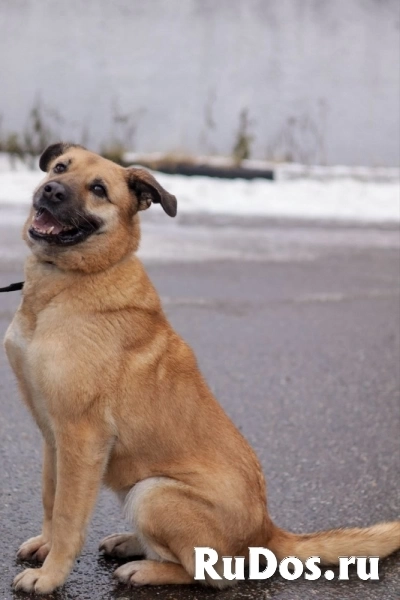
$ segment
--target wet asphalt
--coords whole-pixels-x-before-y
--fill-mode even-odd
[[[267,480],[270,512],[277,524],[292,531],[305,532],[344,526],[361,526],[400,517],[399,479],[400,461],[400,315],[399,234],[396,229],[273,223],[225,223],[205,222],[174,225],[174,233],[158,220],[145,224],[143,236],[151,241],[143,255],[148,271],[160,293],[171,322],[196,351],[199,363],[217,398],[259,455]],[[278,575],[264,582],[243,582],[228,591],[217,592],[197,586],[129,589],[111,578],[118,561],[106,559],[96,551],[99,540],[110,533],[127,530],[112,493],[105,491],[100,495],[82,554],[63,589],[46,597],[61,600],[121,600],[125,599],[196,600],[240,600],[377,599],[393,600],[400,597],[399,553],[381,562],[379,582],[361,582],[353,571],[349,581],[328,580],[287,582]],[[25,566],[14,558],[19,544],[41,530],[40,474],[41,438],[21,401],[3,350],[0,354],[0,527],[1,537],[0,600],[30,598],[11,589],[12,578]],[[20,279],[24,246],[19,240],[19,211],[12,220],[0,223],[0,286]],[[20,292],[0,295],[0,334],[1,338],[19,301]]]

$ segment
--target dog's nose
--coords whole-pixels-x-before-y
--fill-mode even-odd
[[[59,202],[64,201],[67,195],[65,187],[61,183],[52,181],[48,183],[44,186],[42,194],[44,198],[52,202]]]

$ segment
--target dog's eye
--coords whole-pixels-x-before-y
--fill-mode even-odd
[[[106,190],[104,186],[100,184],[96,183],[91,187],[91,191],[96,195],[99,197],[106,197]]]
[[[66,170],[66,166],[62,163],[57,163],[54,168],[54,172],[57,173],[62,173]]]

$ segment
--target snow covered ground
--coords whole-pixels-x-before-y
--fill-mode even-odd
[[[262,180],[226,180],[203,177],[190,177],[157,173],[157,178],[166,189],[178,197],[178,214],[201,213],[212,215],[223,215],[274,218],[283,218],[362,223],[400,223],[400,205],[399,182],[395,180],[389,180],[385,182],[363,181],[351,178],[329,179],[322,181],[315,178],[304,178],[272,181]],[[25,166],[20,164],[12,171],[8,159],[4,155],[0,157],[0,205],[26,205],[31,201],[32,191],[40,182],[44,174],[38,170],[28,170]]]

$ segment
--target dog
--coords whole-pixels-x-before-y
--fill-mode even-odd
[[[175,333],[164,315],[159,298],[135,252],[140,240],[139,212],[158,202],[170,217],[176,216],[177,202],[146,169],[122,167],[78,145],[59,143],[49,146],[40,157],[40,168],[48,174],[33,194],[33,204],[22,235],[31,252],[26,262],[22,302],[5,336],[5,348],[21,394],[43,435],[43,524],[41,534],[24,542],[17,553],[20,559],[41,561],[44,565],[22,571],[14,580],[15,589],[42,594],[51,592],[65,582],[82,547],[85,533],[100,487],[104,484],[117,492],[134,533],[110,535],[99,545],[105,554],[118,557],[145,556],[144,560],[129,561],[114,572],[121,581],[134,585],[187,584],[194,583],[194,546],[215,548],[219,556],[249,556],[249,547],[267,547],[280,560],[292,554],[304,561],[310,556],[320,556],[322,564],[337,564],[339,556],[386,556],[400,547],[400,522],[383,523],[367,528],[341,529],[302,535],[286,532],[274,524],[268,515],[264,477],[256,455],[212,395],[197,366],[196,359],[190,347]],[[219,581],[208,577],[204,583],[221,588],[235,583],[223,577]],[[214,567],[222,577],[222,560]]]

